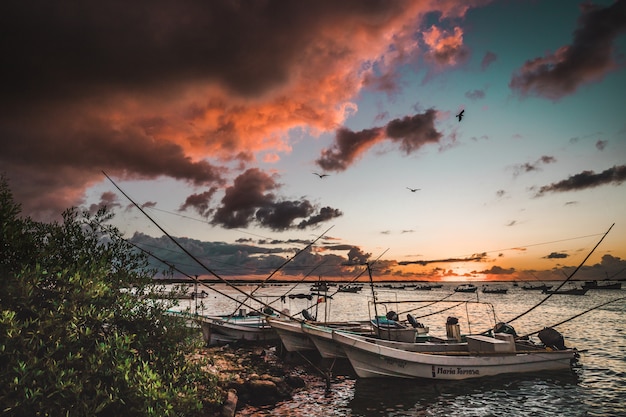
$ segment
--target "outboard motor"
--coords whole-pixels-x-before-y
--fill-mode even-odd
[[[311,321],[315,321],[315,319],[310,313],[307,309],[303,309],[301,312],[305,320]]]
[[[567,349],[565,346],[563,336],[559,332],[552,328],[547,327],[542,330],[538,332],[538,336],[542,343],[547,347],[551,348],[555,350],[563,350]]]
[[[391,310],[386,314],[386,318],[389,320],[396,321],[398,321],[399,318],[397,313],[395,311]]]
[[[446,325],[451,325],[458,324],[458,318],[450,316],[447,318]]]
[[[424,328],[424,325],[416,320],[411,314],[407,314],[407,319],[413,328]]]
[[[494,327],[494,333],[503,333],[513,335],[516,339],[518,336],[515,330],[512,326],[507,323],[502,322],[498,322]]]

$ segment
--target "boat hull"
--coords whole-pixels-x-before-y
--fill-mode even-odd
[[[335,341],[341,345],[357,375],[362,378],[391,377],[395,378],[457,380],[484,377],[510,373],[521,373],[569,369],[576,353],[572,350],[505,353],[498,352],[479,354],[464,352],[442,354],[438,353],[424,353],[401,350],[366,342],[336,331],[333,335]]]
[[[300,322],[291,320],[284,320],[271,318],[267,321],[280,338],[281,341],[285,348],[289,352],[294,352],[316,350],[316,346],[312,341],[307,334],[302,331],[301,324]]]
[[[259,342],[274,341],[279,338],[278,334],[268,325],[263,316],[242,318],[236,316],[230,317],[211,316],[207,317],[200,317],[197,319],[201,327],[204,341],[209,346],[238,342]]]

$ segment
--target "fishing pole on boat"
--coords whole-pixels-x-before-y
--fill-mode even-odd
[[[626,297],[620,297],[609,301],[595,306],[584,311],[569,318],[551,326],[548,326],[553,328],[561,325],[577,318],[592,311],[609,304],[622,300],[626,299]],[[522,338],[526,338],[532,335],[539,333],[541,330],[533,332],[521,337]]]
[[[608,230],[604,233],[602,237],[594,247],[578,266],[567,279],[564,280],[554,291],[550,293],[542,300],[534,306],[510,320],[507,322],[510,323],[522,317],[541,305],[546,301],[568,282],[584,264],[595,250],[601,243],[611,230],[615,224],[614,222]]]
[[[215,292],[235,302],[240,302],[237,299],[221,291],[216,289],[197,279],[197,277],[188,274],[169,262],[159,257],[153,253],[143,248],[128,240],[123,239],[128,243],[141,251],[146,254],[154,258],[176,271],[192,280],[194,284],[198,284],[203,286],[210,290]],[[248,304],[243,304],[247,307],[253,310],[257,309]]]
[[[201,267],[221,282],[227,285],[244,296],[248,296],[248,293],[233,285],[209,268],[185,248],[172,236],[159,225],[151,216],[147,214],[145,210],[140,206],[127,194],[107,175],[105,171],[101,171],[105,176],[128,200],[143,214],[163,233],[180,249]],[[253,298],[255,302],[257,302],[265,307],[272,308],[268,304],[261,300]],[[284,314],[288,317],[294,319],[289,314]]]
[[[455,292],[451,292],[451,293],[444,297],[439,300],[431,301],[427,301],[431,304],[427,304],[423,306],[417,307],[417,308],[404,311],[398,313],[398,314],[402,314],[411,313],[420,309],[426,308],[430,306],[444,301],[455,294]]]
[[[325,231],[315,239],[308,244],[303,248],[299,250],[290,258],[285,261],[268,276],[265,280],[258,284],[256,288],[252,291],[251,291],[247,297],[250,297],[259,289],[261,288],[263,284],[267,283],[273,276],[277,272],[303,252],[308,249],[320,239],[335,226],[332,226]],[[230,316],[234,315],[241,305],[238,305]],[[246,299],[243,301],[247,301],[247,298]]]
[[[360,278],[367,270],[368,272],[368,268],[363,268],[352,280],[348,281],[348,285],[354,282]],[[389,249],[387,249],[381,253],[375,260],[370,263],[370,265],[374,265]],[[333,292],[329,295],[328,294],[324,295],[326,297],[331,299],[335,295],[339,292],[339,288]],[[312,309],[317,306],[316,305],[312,305],[305,309],[303,309],[307,311]],[[362,263],[358,265],[362,266]]]

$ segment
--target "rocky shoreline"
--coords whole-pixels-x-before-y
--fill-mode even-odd
[[[195,359],[208,361],[208,370],[218,377],[220,386],[223,391],[224,399],[223,407],[211,416],[230,417],[234,416],[236,412],[246,406],[269,407],[279,402],[291,399],[294,391],[306,389],[307,381],[313,379],[318,380],[322,379],[321,375],[312,376],[305,361],[284,361],[277,349],[274,345],[227,345],[218,347],[207,347],[198,352]]]

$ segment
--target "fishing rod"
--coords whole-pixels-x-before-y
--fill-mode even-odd
[[[356,275],[352,280],[348,281],[348,285],[354,282],[360,278],[367,270],[368,272],[368,268],[364,268]],[[374,261],[370,263],[370,265],[374,265],[389,249],[387,249],[381,253]],[[330,295],[326,294],[325,297],[331,298],[339,292],[339,288],[332,293]],[[317,305],[311,306],[305,309],[308,310],[306,311],[313,309],[313,307],[317,307]]]
[[[189,278],[196,284],[202,285],[208,289],[217,293],[235,302],[240,302],[237,299],[223,292],[216,289],[197,279],[197,277],[192,276],[186,273],[169,262],[159,257],[153,253],[144,249],[132,242],[125,239],[124,240],[128,243],[141,251],[146,254],[154,258],[176,271]],[[248,304],[243,304],[247,307],[253,310],[257,309]]]
[[[252,297],[252,296],[257,290],[261,288],[261,286],[270,280],[273,276],[277,272],[303,252],[308,249],[327,233],[335,226],[332,226],[312,241],[303,248],[298,251],[290,258],[285,261],[266,278],[265,280],[258,284],[256,288],[252,291],[249,294],[244,301],[247,301],[248,297]],[[230,316],[234,315],[236,311],[240,308],[241,304],[236,307],[234,311]]]
[[[429,304],[417,308],[404,311],[397,313],[400,314],[410,313],[412,312],[420,309],[425,308],[438,303],[444,301],[455,294],[455,292],[451,292],[451,293],[442,298],[443,299],[433,301]]]
[[[111,183],[144,215],[179,248],[200,266],[213,276],[236,291],[247,297],[248,295],[246,292],[235,286],[209,268],[185,248],[173,237],[166,231],[151,217],[129,196],[103,171],[102,172]],[[252,299],[265,307],[271,308],[271,306],[261,300],[252,297]],[[286,316],[295,320],[292,316],[285,314]]]
[[[620,297],[616,299],[614,299],[609,301],[595,306],[587,310],[573,316],[569,318],[551,326],[549,327],[556,327],[575,319],[589,312],[604,306],[615,302],[618,301],[626,299],[626,297]],[[542,330],[538,330],[538,331],[533,332],[521,337],[521,338],[525,338],[538,333]]]
[[[615,224],[614,222],[608,230],[607,230],[599,241],[568,278],[563,281],[554,291],[550,293],[541,301],[531,308],[508,321],[510,323],[522,317],[530,312],[545,302],[569,281],[584,264],[595,250],[601,243],[611,230]]]

